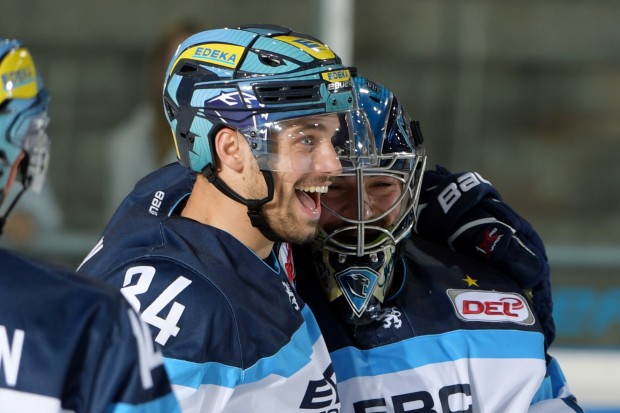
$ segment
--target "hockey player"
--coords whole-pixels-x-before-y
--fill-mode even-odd
[[[106,227],[101,239],[77,271],[95,274],[118,287],[151,326],[157,343],[161,344],[173,387],[184,412],[339,412],[339,402],[331,360],[314,316],[293,289],[286,271],[280,265],[273,251],[274,241],[306,242],[315,238],[321,209],[319,196],[326,191],[331,179],[343,170],[338,157],[370,146],[367,120],[356,108],[357,102],[349,72],[334,53],[317,39],[276,26],[249,26],[232,29],[209,30],[187,38],[179,47],[167,71],[164,92],[164,108],[173,132],[178,158],[187,171],[184,179],[163,191],[150,192],[153,182],[148,179],[136,187],[132,197],[150,197],[147,206],[126,198]],[[175,193],[189,193],[168,216],[162,207],[173,198],[168,189]],[[156,186],[172,182],[164,176],[156,176]]]
[[[99,281],[76,276],[73,272],[56,269],[47,264],[31,260],[7,250],[0,250],[0,413],[50,413],[65,412],[88,413],[137,412],[167,413],[180,411],[165,373],[161,352],[154,347],[148,328],[119,292]],[[9,212],[26,189],[40,190],[45,177],[48,157],[49,140],[46,131],[48,120],[48,96],[28,50],[18,40],[0,39],[0,205],[1,209],[0,232]],[[21,192],[11,191],[14,182],[22,185]]]
[[[502,352],[500,346],[505,338],[493,331],[498,325],[500,331],[513,324],[499,320],[496,325],[491,314],[488,325],[472,319],[473,328],[459,318],[445,298],[437,293],[436,304],[424,290],[427,286],[454,282],[461,289],[471,283],[473,292],[483,279],[477,278],[480,271],[486,282],[496,277],[486,288],[500,287],[523,298],[525,294],[519,286],[534,290],[534,299],[542,289],[537,285],[549,283],[544,248],[526,222],[500,202],[504,209],[503,213],[485,206],[482,193],[491,193],[499,202],[500,198],[488,184],[469,205],[456,203],[444,221],[451,221],[451,227],[462,235],[475,226],[458,220],[485,213],[492,215],[478,223],[499,226],[513,225],[518,242],[508,244],[498,237],[493,250],[487,249],[493,257],[490,263],[507,271],[514,280],[489,267],[419,239],[406,240],[411,224],[411,212],[399,215],[405,225],[398,231],[385,231],[394,237],[392,242],[407,251],[416,251],[412,262],[407,256],[392,259],[396,268],[393,279],[403,280],[403,268],[408,268],[405,289],[398,294],[393,286],[386,301],[373,303],[367,307],[369,325],[356,327],[342,319],[324,297],[324,291],[316,281],[314,271],[306,269],[315,266],[306,249],[298,249],[299,290],[313,305],[341,377],[363,376],[344,381],[341,388],[346,402],[341,411],[421,411],[528,411],[528,396],[533,403],[531,411],[564,411],[573,401],[555,361],[550,359],[547,368],[548,377],[543,380],[545,367],[543,339],[538,324],[514,331],[516,339]],[[359,79],[356,84],[362,91],[360,102],[367,108],[374,132],[378,137],[388,166],[394,161],[393,168],[384,168],[388,179],[399,175],[413,186],[423,163],[422,145],[413,143],[412,131],[407,127],[407,118],[389,92],[381,86]],[[113,221],[134,222],[159,228],[159,221],[170,219],[189,196],[196,176],[178,164],[171,164],[147,176],[123,202]],[[453,187],[450,180],[472,183],[473,173],[448,175],[429,170],[424,176],[430,184],[425,192],[434,197]],[[465,252],[477,245],[476,237],[463,238],[459,235],[451,238],[459,240],[452,247]],[[372,186],[384,199],[393,191],[394,183],[375,181]],[[508,300],[508,312],[522,316],[529,303]],[[520,262],[533,268],[514,268],[511,257],[528,253],[536,250],[537,259],[519,258]],[[529,366],[522,372],[507,356],[523,357],[522,362],[537,365],[535,375]],[[281,244],[280,257],[286,268],[292,269],[287,244]],[[412,209],[416,190],[414,186],[401,200]],[[358,392],[357,383],[370,386],[365,392],[373,397],[361,397],[355,405]],[[434,220],[438,229],[447,226],[440,218],[430,213],[424,220]],[[466,358],[467,352],[475,356],[479,350],[484,354],[480,360]],[[480,305],[471,301],[469,311],[474,313],[480,310]],[[349,242],[357,248],[357,233],[352,233]],[[360,282],[359,297],[369,290]],[[388,124],[391,129],[402,128],[402,132],[384,132]],[[434,210],[431,199],[422,211]],[[503,307],[490,303],[491,313]],[[448,268],[454,264],[457,275],[449,274]],[[355,194],[345,205],[356,205]],[[143,220],[144,216],[158,215],[156,220]],[[422,288],[418,289],[418,278],[412,277],[419,272]],[[488,380],[488,374],[494,374],[495,385]],[[413,333],[412,325],[421,332],[419,336]],[[437,337],[429,332],[429,328],[436,328]],[[450,360],[459,354],[464,356],[458,361]],[[464,185],[472,193],[477,187]],[[410,298],[414,285],[417,296]],[[332,188],[335,196],[339,190],[337,185]],[[524,357],[534,353],[534,361]],[[352,314],[352,309],[344,313],[345,318]],[[511,381],[512,375],[523,388]],[[362,270],[369,262],[361,260]],[[456,373],[463,381],[452,379]],[[539,311],[548,311],[549,303]],[[315,249],[320,261],[323,254]],[[470,176],[469,181],[464,181],[461,176]],[[531,316],[527,322],[540,320]],[[351,347],[345,349],[342,343],[349,343]],[[502,246],[504,254],[496,256]],[[489,335],[483,335],[485,324]],[[441,381],[444,367],[446,379]],[[416,304],[418,296],[425,299]],[[391,151],[399,155],[390,158]],[[474,271],[465,275],[459,271]],[[410,313],[413,303],[415,314]],[[345,259],[354,258],[345,254]]]
[[[420,133],[391,92],[375,82],[356,77],[361,106],[367,112],[374,132],[380,161],[377,165],[363,164],[353,173],[345,173],[334,179],[328,193],[322,197],[321,236],[312,245],[294,248],[298,292],[314,312],[327,343],[336,370],[342,412],[582,412],[567,385],[557,361],[546,354],[545,329],[533,309],[529,294],[521,285],[530,284],[535,294],[547,294],[528,274],[549,275],[538,270],[547,265],[543,247],[527,223],[515,214],[497,213],[510,211],[490,184],[475,173],[451,174],[444,169],[432,171],[420,215],[429,207],[435,215],[425,215],[426,235],[437,227],[437,238],[467,252],[477,246],[488,255],[500,254],[493,249],[504,249],[502,271],[414,235],[410,236],[425,162],[425,155]],[[476,205],[454,222],[452,209],[467,209],[467,203]],[[480,229],[487,235],[485,243],[471,245]],[[520,225],[511,228],[498,217]]]

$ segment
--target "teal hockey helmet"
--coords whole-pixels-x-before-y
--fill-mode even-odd
[[[36,191],[41,189],[46,175],[49,151],[49,139],[46,133],[49,98],[30,53],[18,40],[0,38],[0,205],[5,201],[14,182],[21,182],[22,190],[5,212],[1,219],[2,224],[8,213],[24,190],[30,188]]]
[[[262,171],[275,171],[283,166],[278,160],[277,139],[282,139],[280,132],[297,124],[295,120],[313,117],[316,121],[312,126],[305,122],[298,128],[322,127],[325,119],[338,120],[336,130],[331,140],[337,156],[347,156],[356,151],[369,149],[371,133],[363,111],[359,111],[350,72],[341,62],[340,58],[318,39],[280,26],[250,25],[235,28],[210,30],[195,34],[180,44],[168,67],[163,92],[164,110],[172,131],[179,162],[197,172],[202,172],[216,160],[211,140],[220,128],[229,127],[238,131],[247,139]],[[289,167],[303,167],[303,159],[288,162]],[[372,152],[358,154],[358,159],[372,158]]]

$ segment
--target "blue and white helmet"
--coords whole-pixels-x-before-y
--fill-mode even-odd
[[[219,129],[225,126],[239,131],[248,141],[261,170],[273,171],[273,158],[277,153],[270,141],[278,128],[278,122],[291,119],[337,113],[341,116],[341,134],[334,143],[339,155],[345,155],[360,148],[367,148],[369,134],[367,121],[358,107],[350,72],[341,62],[340,58],[319,40],[283,27],[264,25],[252,25],[229,29],[209,30],[195,34],[182,43],[173,57],[167,70],[164,88],[164,109],[172,130],[180,163],[199,173],[214,162],[215,156],[211,139]]]
[[[29,51],[19,41],[0,38],[0,206],[5,201],[13,183],[17,180],[22,184],[23,189],[31,188],[37,192],[41,189],[45,179],[47,168],[50,142],[45,130],[48,123],[48,110],[49,98]],[[1,218],[3,223],[11,207],[13,203]]]
[[[366,112],[374,136],[378,162],[361,164],[357,169],[343,172],[332,184],[327,194],[322,197],[321,234],[313,244],[314,256],[321,257],[317,262],[320,278],[329,300],[336,306],[336,310],[343,319],[352,324],[364,324],[378,318],[382,312],[382,305],[388,297],[392,285],[399,243],[410,235],[414,222],[426,157],[418,122],[412,120],[392,92],[384,86],[363,77],[355,76],[354,81],[360,107]]]

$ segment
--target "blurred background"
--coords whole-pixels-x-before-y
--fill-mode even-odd
[[[360,73],[391,87],[422,126],[431,168],[440,163],[454,171],[475,170],[494,183],[507,202],[529,219],[547,244],[552,271],[558,337],[551,353],[558,357],[576,394],[591,412],[620,412],[620,178],[620,2],[616,0],[432,0],[227,0],[135,0],[84,1],[2,0],[0,7],[0,36],[21,39],[30,49],[52,95],[50,134],[53,144],[48,183],[43,197],[29,197],[10,220],[1,242],[53,262],[75,268],[92,247],[117,204],[141,176],[172,159],[172,141],[164,123],[159,96],[167,63],[174,46],[191,31],[250,23],[278,24],[319,37],[340,55],[346,64],[357,66]]]

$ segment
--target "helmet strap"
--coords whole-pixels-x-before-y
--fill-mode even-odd
[[[209,163],[202,171],[208,182],[212,184],[222,193],[235,201],[244,205],[248,208],[248,215],[253,226],[255,227],[268,239],[275,242],[283,240],[269,227],[262,214],[262,206],[272,200],[274,195],[274,183],[273,174],[269,171],[261,170],[266,183],[268,191],[268,195],[262,199],[247,199],[238,194],[217,176],[215,172],[215,167],[213,163]]]
[[[0,190],[0,206],[2,205],[17,174],[19,169],[24,165],[27,165],[28,161],[25,164],[21,162],[27,157],[23,150],[13,164],[11,168],[6,187],[1,189]],[[27,178],[26,173],[22,177],[22,188],[12,201],[3,216],[0,217],[0,235],[2,235],[4,226],[9,215],[21,197],[30,186],[32,180]]]
[[[0,217],[0,235],[2,235],[4,226],[9,215],[17,203],[18,201],[28,188],[28,186],[24,185],[20,192],[18,193],[17,194],[7,209],[3,216]],[[0,193],[0,204],[1,204],[4,198],[4,192]]]

